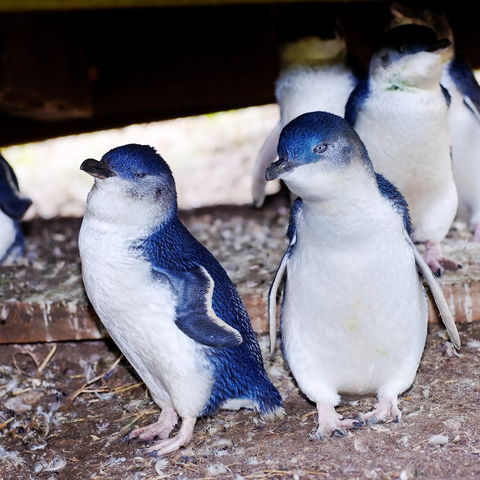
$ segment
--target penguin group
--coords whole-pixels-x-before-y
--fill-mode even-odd
[[[459,207],[468,217],[475,241],[480,241],[480,159],[476,159],[480,116],[480,89],[469,66],[454,55],[453,38],[446,16],[392,5],[393,20],[371,57],[367,74],[362,74],[346,53],[346,42],[335,23],[318,35],[302,36],[286,42],[281,51],[282,70],[275,86],[281,117],[259,152],[253,175],[253,201],[258,208],[264,203],[266,182],[281,179],[294,196],[287,233],[288,245],[271,284],[268,307],[271,352],[277,343],[277,304],[283,284],[280,325],[283,352],[298,387],[317,406],[317,438],[325,438],[376,422],[401,421],[398,397],[413,384],[427,337],[428,307],[423,279],[429,288],[454,347],[461,347],[453,318],[435,276],[462,265],[444,256],[441,247]],[[86,159],[79,168],[96,179],[88,196],[79,238],[83,280],[89,299],[107,331],[144,382],[161,412],[157,422],[131,431],[127,438],[154,442],[146,451],[158,455],[171,453],[191,441],[197,418],[221,409],[251,408],[267,419],[285,415],[281,396],[265,371],[259,345],[240,295],[222,267],[210,252],[194,238],[178,218],[176,185],[168,164],[151,146],[131,144],[112,149],[99,160]],[[0,262],[22,254],[24,240],[18,223],[31,201],[21,196],[13,169],[0,157],[0,223],[2,227]],[[372,411],[359,413],[355,418],[344,418],[334,410],[343,394],[376,395],[378,400]],[[176,435],[171,435],[180,419],[182,424]],[[423,256],[417,249],[416,244],[424,244]]]

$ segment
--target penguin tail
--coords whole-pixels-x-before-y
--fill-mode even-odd
[[[267,420],[271,420],[275,418],[280,418],[285,415],[285,411],[283,407],[283,401],[279,392],[267,377],[263,383],[263,385],[258,386],[254,394],[254,400],[257,407],[257,411],[260,413],[261,417]]]

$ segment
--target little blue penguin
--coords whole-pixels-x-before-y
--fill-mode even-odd
[[[210,252],[193,237],[178,218],[175,183],[169,166],[151,146],[130,144],[109,150],[100,161],[89,159],[82,162],[81,169],[96,178],[87,199],[86,210],[79,236],[79,244],[84,284],[92,305],[114,341],[145,383],[154,400],[162,410],[157,422],[131,432],[130,437],[142,440],[161,439],[147,450],[163,455],[173,451],[191,440],[197,417],[211,414],[219,408],[253,408],[266,417],[282,414],[282,398],[265,373],[258,343],[245,308],[234,286],[224,270]],[[183,422],[176,436],[169,438],[179,416]]]
[[[374,53],[370,62],[368,75],[353,91],[347,104],[345,118],[355,129],[367,147],[376,171],[385,176],[397,187],[408,202],[413,226],[413,237],[416,242],[425,243],[425,258],[428,264],[437,275],[441,274],[444,268],[455,269],[460,267],[459,263],[443,256],[440,244],[447,234],[456,214],[458,199],[452,171],[448,119],[449,94],[440,84],[442,68],[442,56],[451,44],[448,39],[438,39],[434,31],[425,26],[411,24],[398,26],[387,31],[381,44]]]
[[[285,357],[299,387],[308,398],[315,403],[318,411],[318,437],[345,433],[345,429],[360,427],[364,422],[399,420],[401,416],[396,397],[412,385],[425,346],[428,312],[426,295],[418,274],[418,267],[428,282],[450,336],[456,347],[460,347],[460,339],[443,294],[432,273],[410,239],[411,227],[407,204],[398,190],[383,176],[375,172],[365,146],[356,133],[343,118],[326,112],[312,112],[297,117],[282,130],[278,148],[279,159],[266,170],[267,180],[280,178],[298,198],[292,206],[288,233],[289,244],[273,281],[269,297],[270,338],[272,352],[276,337],[276,296],[282,277],[286,275],[281,315],[281,333]],[[379,398],[374,410],[356,419],[343,419],[335,410],[342,394],[366,395],[374,392]]]
[[[253,201],[255,206],[260,207],[264,204],[266,183],[265,178],[265,170],[276,158],[276,151],[281,128],[293,119],[303,113],[320,110],[343,115],[347,101],[357,82],[361,71],[351,59],[347,59],[346,43],[332,19],[330,28],[323,26],[321,35],[314,34],[306,36],[303,27],[299,38],[289,38],[281,50],[281,70],[275,86],[275,95],[280,111],[280,120],[268,136],[260,150],[254,165],[252,188]],[[318,32],[319,28],[317,17],[313,17]],[[328,20],[323,18],[322,23],[326,22],[328,26]]]
[[[12,168],[6,160],[0,154],[0,265],[10,263],[20,256],[24,254],[25,246],[24,236],[20,224],[21,219],[32,203],[31,200],[21,195],[19,189],[18,180]]]
[[[480,87],[468,62],[455,52],[453,34],[447,16],[441,12],[423,8],[415,8],[396,4],[391,7],[391,11],[394,18],[392,24],[400,24],[417,23],[425,25],[435,30],[437,34],[448,38],[453,43],[447,52],[442,72],[441,83],[448,91],[451,96],[451,103],[449,111],[449,126],[451,139],[453,175],[457,189],[459,200],[458,217],[467,220],[471,229],[474,233],[473,242],[480,242],[480,176]]]

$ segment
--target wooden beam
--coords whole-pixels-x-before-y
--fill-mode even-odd
[[[370,1],[384,1],[382,0],[0,0],[0,12],[37,11],[58,11],[81,10],[108,9],[143,8],[176,7],[221,6],[230,5],[253,5],[270,4],[293,3],[304,3],[308,2],[315,3],[350,3]]]
[[[35,220],[27,225],[30,234],[26,239],[39,247],[43,238],[49,238],[50,245],[41,247],[39,252],[45,256],[30,264],[13,267],[0,267],[0,343],[22,343],[98,339],[106,335],[97,317],[88,302],[82,284],[79,259],[76,244],[80,219],[56,219],[52,220]],[[259,334],[268,333],[267,310],[267,294],[270,283],[286,244],[284,237],[287,218],[274,206],[261,210],[245,207],[220,206],[184,212],[182,216],[187,225],[200,236],[208,239],[207,246],[222,263],[237,286],[247,308],[255,331]],[[463,242],[454,234],[444,242],[444,251],[450,256],[462,262],[464,268],[456,272],[449,272],[439,279],[447,300],[457,322],[480,321],[480,267],[477,260],[480,255],[480,245]],[[228,238],[220,234],[226,229],[231,229],[233,224],[242,231],[242,238],[253,230],[262,230],[271,249],[267,251],[261,245],[249,244],[247,248],[240,250],[235,245],[235,234]],[[211,232],[212,218],[222,220],[217,232]],[[436,309],[431,306],[430,322],[438,322]],[[46,252],[57,250],[62,253],[56,258]]]

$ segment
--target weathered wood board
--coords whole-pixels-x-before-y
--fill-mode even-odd
[[[77,241],[80,219],[56,219],[50,221],[36,220],[27,224],[28,260],[18,265],[0,268],[0,343],[13,343],[94,339],[105,336],[97,317],[89,304],[82,286],[80,261],[78,256]],[[231,207],[223,206],[201,209],[184,213],[183,218],[194,235],[216,255],[231,276],[244,300],[257,333],[264,333],[268,331],[266,300],[271,279],[286,245],[285,236],[287,217],[286,205],[277,203],[259,211],[249,207]],[[456,272],[448,272],[440,281],[449,304],[458,322],[471,322],[480,319],[480,245],[471,243],[468,233],[452,231],[444,246],[446,254],[462,262],[464,268]],[[437,321],[436,312],[432,308],[431,321]]]

